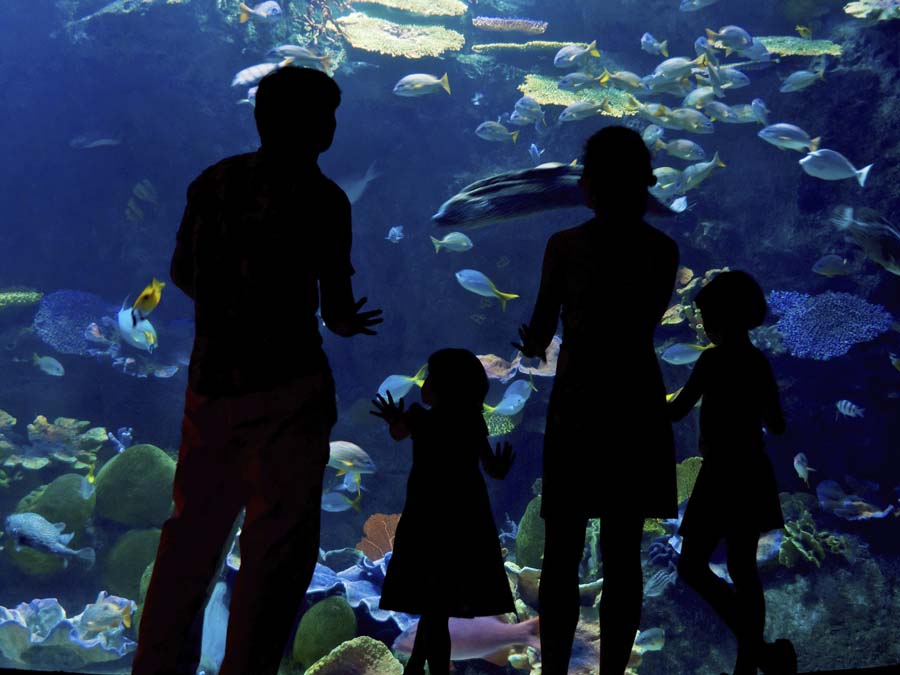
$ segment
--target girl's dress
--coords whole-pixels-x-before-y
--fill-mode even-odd
[[[430,409],[414,404],[408,409],[407,418],[413,441],[413,462],[407,485],[406,502],[396,530],[393,550],[383,585],[380,605],[382,609],[418,614],[428,611],[440,611],[455,617],[489,616],[515,611],[486,486],[479,467],[479,449],[489,433],[480,412]]]
[[[719,346],[704,352],[696,363],[690,379],[695,379],[701,388],[703,398],[700,415],[701,449],[704,459],[679,529],[679,535],[720,537],[742,531],[765,532],[783,527],[784,523],[774,469],[764,447],[762,428],[767,417],[782,419],[777,386],[768,361],[760,351],[749,345],[734,347]]]

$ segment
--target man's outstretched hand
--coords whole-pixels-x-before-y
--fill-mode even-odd
[[[363,312],[360,311],[362,307],[367,301],[367,297],[363,297],[355,303],[353,314],[333,325],[328,326],[333,332],[344,337],[348,337],[359,334],[372,335],[377,335],[376,331],[372,330],[372,327],[383,322],[382,313],[381,309],[370,310]]]

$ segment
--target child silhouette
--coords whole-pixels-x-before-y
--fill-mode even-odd
[[[465,349],[443,349],[432,354],[428,361],[428,375],[422,387],[422,400],[430,409],[414,403],[405,412],[403,400],[396,405],[389,391],[387,400],[380,396],[373,402],[378,411],[370,411],[390,424],[390,434],[396,441],[413,436],[413,459],[404,509],[397,527],[392,555],[382,589],[380,608],[421,615],[412,652],[404,671],[405,675],[423,675],[426,660],[431,675],[448,674],[450,661],[449,617],[492,616],[515,611],[486,486],[478,467],[479,460],[487,473],[498,480],[505,477],[514,458],[510,444],[497,444],[496,454],[492,451],[481,409],[489,384],[483,367],[475,355]],[[455,555],[451,567],[436,564],[433,551],[436,546]]]
[[[764,450],[763,424],[770,433],[781,434],[786,430],[775,380],[768,359],[751,343],[747,331],[762,324],[767,310],[764,294],[755,280],[746,272],[733,271],[720,273],[696,295],[695,303],[700,312],[706,334],[716,347],[703,351],[682,391],[668,406],[673,421],[683,419],[702,396],[700,415],[700,450],[704,460],[678,532],[683,538],[678,574],[706,600],[736,635],[738,646],[734,675],[755,675],[759,666],[767,675],[796,673],[796,654],[789,640],[764,643],[765,602],[755,560],[760,533],[784,526],[773,467]],[[727,567],[735,588],[714,574],[708,565],[715,547],[723,537],[727,548]]]

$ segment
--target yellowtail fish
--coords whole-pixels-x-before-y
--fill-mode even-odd
[[[95,474],[94,476],[95,463],[92,463],[89,467],[88,474],[82,478],[79,489],[79,493],[86,501],[94,493],[95,489]]]
[[[327,466],[336,469],[338,476],[349,474],[368,474],[376,472],[376,466],[368,454],[359,446],[349,441],[334,441],[329,443],[329,460]]]
[[[855,418],[862,418],[865,410],[848,400],[844,399],[836,402],[835,406],[837,411],[835,418],[837,419],[838,414],[848,417]]]
[[[114,630],[120,627],[131,628],[132,624],[132,615],[136,608],[136,604],[132,601],[114,596],[109,596],[105,591],[101,591],[94,603],[87,606],[81,616],[79,626],[82,637]]]
[[[509,141],[515,143],[519,134],[518,130],[511,132],[499,122],[487,121],[479,125],[475,130],[475,134],[482,139],[495,142],[504,142]]]
[[[427,74],[410,74],[400,79],[393,88],[393,94],[404,97],[416,97],[434,93],[443,89],[448,95],[451,94],[448,78],[446,73],[440,78]]]
[[[673,365],[688,365],[696,362],[699,358],[702,352],[714,346],[713,344],[706,345],[702,345],[686,343],[677,343],[670,346],[663,351],[661,355],[662,360]]]
[[[809,487],[808,473],[817,470],[809,466],[807,458],[803,452],[796,454],[793,460],[793,465],[799,477],[803,480],[807,487]]]
[[[46,374],[56,377],[62,377],[65,373],[64,367],[58,360],[52,357],[48,356],[39,357],[35,352],[33,355],[33,364]]]
[[[473,246],[472,240],[466,235],[460,232],[451,232],[439,240],[431,235],[430,239],[435,249],[436,254],[443,248],[449,251],[458,252],[462,252],[470,250]]]
[[[501,292],[491,280],[481,272],[473,269],[465,269],[457,271],[455,276],[459,284],[465,289],[480,296],[491,298],[496,296],[500,301],[502,310],[505,311],[507,301],[519,297],[519,295],[510,293]]]
[[[796,25],[795,30],[802,38],[807,39],[811,39],[812,31],[809,27],[801,25]]]
[[[690,165],[683,171],[679,180],[678,191],[682,194],[696,187],[710,176],[715,169],[727,167],[726,165],[719,157],[717,151],[709,162],[700,162]]]
[[[782,93],[797,92],[807,88],[813,84],[818,80],[824,80],[824,68],[817,71],[800,70],[793,73],[784,80],[779,90]]]
[[[390,391],[391,395],[395,401],[398,401],[406,395],[413,386],[422,387],[426,378],[427,372],[427,364],[421,367],[413,376],[399,375],[390,375],[382,382],[377,391],[382,398],[387,398],[387,392]]]
[[[155,309],[161,298],[161,290],[167,284],[154,278],[149,285],[142,291],[133,304],[133,309],[140,311],[141,314],[145,316]]]
[[[813,265],[812,270],[814,273],[829,277],[847,275],[851,273],[847,263],[847,259],[835,254],[829,254],[822,257]]]
[[[588,61],[589,57],[599,57],[600,53],[596,47],[596,40],[593,40],[586,48],[582,48],[577,45],[573,44],[562,47],[557,53],[554,58],[554,66],[558,68],[569,68],[579,64],[583,65]]]
[[[288,57],[277,63],[264,63],[251,66],[240,71],[235,75],[232,81],[231,86],[251,87],[257,84],[267,75],[281,68],[289,65],[293,62],[293,58]]]

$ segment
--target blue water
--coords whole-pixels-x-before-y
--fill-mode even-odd
[[[363,175],[373,161],[379,173],[353,207],[353,290],[386,316],[377,337],[345,340],[323,330],[324,346],[336,374],[339,419],[331,438],[358,443],[377,465],[376,479],[363,476],[362,510],[323,514],[322,549],[354,547],[369,515],[401,512],[410,454],[367,414],[366,403],[389,374],[414,375],[434,350],[450,344],[511,359],[517,326],[528,320],[536,294],[545,242],[550,234],[590,217],[584,206],[468,229],[475,248],[463,253],[435,252],[428,236],[445,236],[430,220],[440,204],[469,183],[501,172],[531,168],[530,143],[546,149],[541,161],[570,163],[590,134],[608,123],[624,123],[642,132],[648,120],[602,116],[558,125],[562,105],[543,105],[550,128],[544,136],[523,125],[517,143],[489,142],[474,135],[476,126],[512,112],[526,73],[562,77],[551,51],[495,54],[491,59],[471,60],[472,43],[537,40],[596,41],[603,57],[644,77],[664,59],[639,49],[643,32],[668,40],[670,55],[694,58],[693,41],[707,29],[737,24],[754,36],[795,36],[798,23],[844,47],[843,57],[786,56],[778,63],[746,70],[751,86],[724,92],[727,105],[764,99],[771,122],[794,123],[860,167],[875,163],[863,188],[854,180],[824,181],[805,174],[798,163],[803,153],[778,149],[756,137],[761,124],[716,124],[711,136],[666,129],[665,139],[689,138],[727,164],[686,195],[690,208],[679,216],[652,221],[679,243],[682,264],[698,275],[727,266],[752,272],[766,291],[848,292],[900,318],[900,278],[873,261],[830,221],[839,205],[873,209],[887,222],[900,227],[897,150],[900,146],[897,21],[868,22],[845,15],[841,3],[720,1],[697,12],[680,12],[678,2],[478,1],[461,18],[426,20],[464,33],[467,46],[438,58],[406,59],[328,45],[343,93],[334,145],[319,161],[324,173],[340,182]],[[6,100],[0,148],[0,287],[28,287],[46,294],[68,288],[95,294],[112,307],[140,292],[154,277],[165,280],[188,184],[205,166],[258,147],[251,106],[236,103],[246,91],[228,86],[236,71],[259,62],[276,44],[297,43],[304,2],[282,3],[290,17],[269,27],[239,25],[235,2],[113,3],[114,12],[72,25],[106,6],[104,2],[35,0],[6,7],[0,29],[0,85]],[[900,351],[900,336],[892,329],[825,362],[770,351],[791,433],[768,444],[781,491],[805,494],[817,530],[853,537],[853,556],[826,551],[818,563],[774,564],[762,576],[769,601],[769,633],[793,638],[804,669],[876,665],[900,661],[892,639],[900,627],[887,599],[898,592],[898,519],[846,520],[817,505],[816,484],[835,479],[851,494],[854,480],[878,483],[863,498],[878,509],[899,504],[900,373],[887,357]],[[154,366],[180,365],[173,377],[134,377],[105,357],[58,352],[28,328],[39,305],[0,310],[0,407],[18,420],[6,436],[16,448],[27,446],[27,425],[38,415],[76,418],[107,429],[134,428],[134,439],[177,456],[186,371],[180,358],[191,350],[192,305],[170,282],[151,318],[160,336]],[[641,628],[663,627],[669,636],[662,652],[647,654],[638,672],[719,672],[732,666],[733,642],[709,609],[681,582],[646,600]],[[75,547],[95,546],[99,565],[87,572],[74,565],[39,578],[0,554],[0,605],[9,608],[40,598],[56,598],[72,617],[104,591],[124,593],[106,573],[105,556],[129,527],[98,519],[93,534],[79,530]],[[507,480],[489,484],[497,525],[521,519],[541,469],[542,425],[552,380],[539,377],[515,430],[506,435],[519,457]],[[74,469],[54,461],[43,468],[2,467],[11,482],[0,490],[0,510],[6,517],[25,495]],[[446,74],[453,91],[406,99],[392,94],[393,85],[408,73]],[[464,267],[482,271],[503,291],[520,295],[506,307],[463,290],[453,275]],[[544,35],[486,32],[471,26],[473,16],[526,17],[550,22]],[[800,93],[778,93],[782,78],[799,69],[822,67],[826,77]],[[696,414],[675,427],[679,461],[696,454]],[[847,259],[853,274],[828,278],[811,272],[814,262],[829,252]],[[608,332],[626,342],[629,329],[616,321],[616,290],[629,279],[608,278]],[[657,330],[657,347],[697,339],[683,323]],[[465,543],[446,544],[436,532],[435,565],[451,567]],[[58,359],[66,374],[55,379],[30,363],[33,353]],[[662,364],[668,392],[682,386],[691,367]],[[79,150],[69,142],[88,132],[118,143]],[[808,489],[791,464],[800,451],[814,468]],[[860,419],[837,414],[839,400],[849,400],[866,411]],[[591,478],[572,466],[572,490],[591,490]],[[678,108],[682,96],[650,94],[638,98]],[[152,202],[137,197],[132,189],[146,178],[157,195]],[[683,169],[689,163],[657,152],[653,164]],[[614,429],[597,427],[596,443],[617,445]],[[112,442],[98,449],[96,471],[116,454]],[[496,404],[507,385],[493,380],[488,402]],[[396,243],[384,239],[392,227],[403,226],[405,237]],[[383,14],[401,23],[416,22],[399,12]],[[595,355],[600,362],[616,360],[615,350]],[[25,669],[26,663],[0,658],[0,664]],[[131,199],[143,216],[125,216]],[[147,356],[123,346],[120,357]],[[361,3],[356,9],[375,15],[379,9]],[[647,561],[645,579],[661,569]],[[303,354],[283,353],[279,360],[303,359]],[[351,10],[330,3],[336,17]]]

